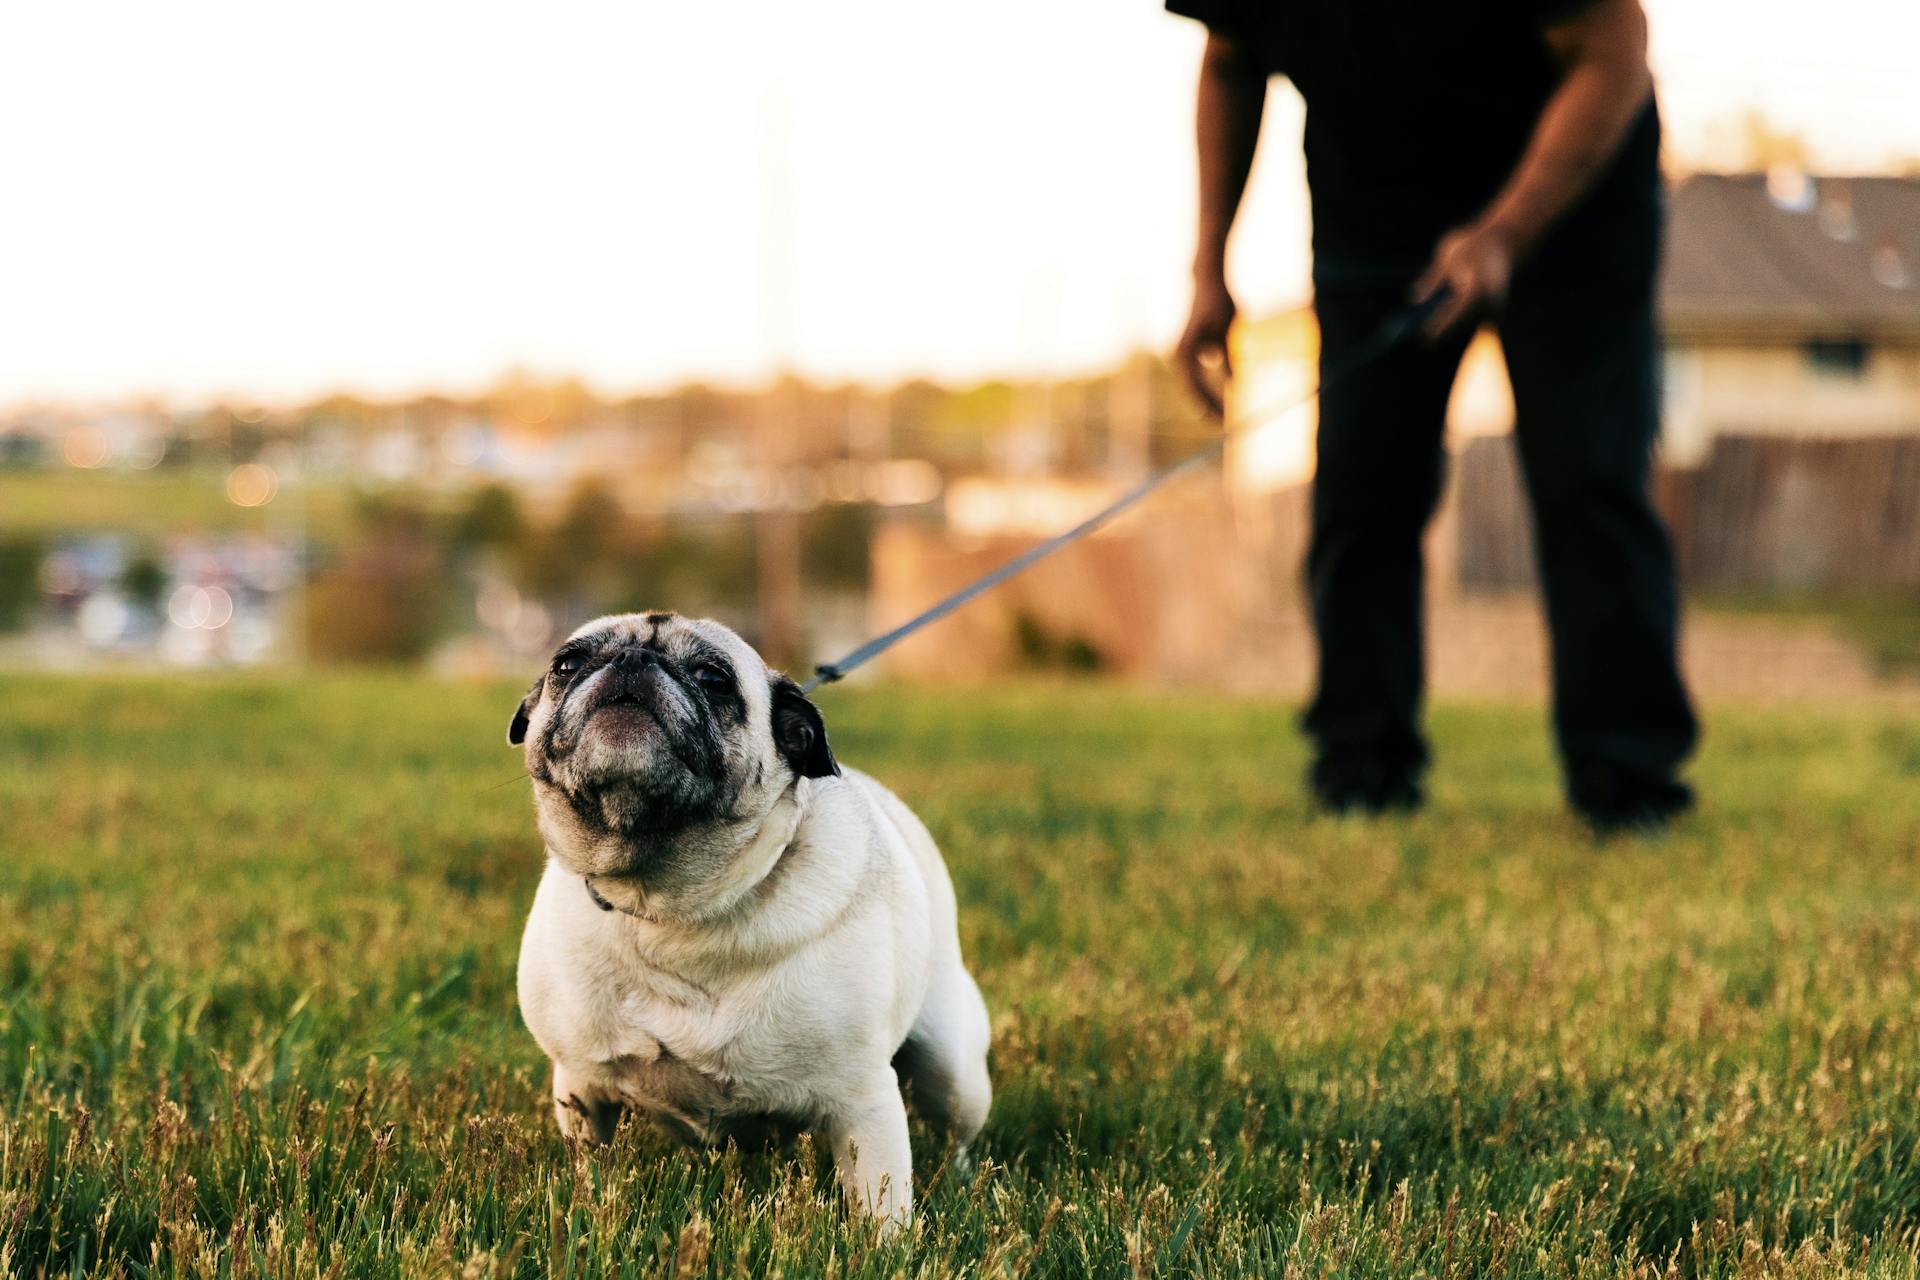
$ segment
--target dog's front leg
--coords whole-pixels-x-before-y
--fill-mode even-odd
[[[565,1068],[555,1061],[553,1071],[553,1091],[555,1113],[562,1135],[569,1140],[597,1146],[612,1140],[622,1109],[618,1100],[610,1097],[587,1078]]]
[[[890,1232],[904,1226],[910,1217],[912,1201],[912,1166],[907,1116],[895,1074],[890,1067],[883,1067],[857,1096],[844,1100],[822,1127],[830,1144],[841,1186],[852,1205],[883,1220],[883,1229]]]

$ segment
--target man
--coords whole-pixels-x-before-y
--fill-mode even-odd
[[[1193,310],[1177,355],[1198,397],[1218,417],[1234,305],[1224,277],[1225,246],[1251,165],[1269,76],[1291,77],[1306,101],[1305,146],[1313,218],[1314,282],[1323,374],[1411,299],[1446,291],[1422,341],[1409,341],[1322,395],[1307,577],[1320,651],[1319,687],[1303,721],[1318,750],[1308,783],[1324,809],[1369,812],[1417,807],[1428,753],[1418,723],[1423,677],[1421,534],[1442,488],[1444,406],[1476,320],[1493,315],[1506,353],[1553,645],[1554,720],[1570,803],[1600,831],[1660,826],[1692,803],[1676,772],[1698,733],[1676,662],[1677,605],[1671,551],[1646,489],[1658,418],[1654,297],[1661,219],[1658,125],[1647,62],[1645,14],[1634,0],[1168,0],[1168,8],[1209,26],[1198,101],[1200,213]]]

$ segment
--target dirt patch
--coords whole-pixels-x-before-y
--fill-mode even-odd
[[[1704,700],[1767,701],[1839,698],[1870,698],[1920,702],[1920,679],[1879,675],[1869,654],[1831,623],[1815,619],[1774,618],[1743,612],[1690,610],[1683,625],[1683,662],[1694,695]],[[1528,595],[1456,598],[1431,607],[1428,624],[1429,686],[1436,697],[1545,697],[1550,682],[1547,637],[1539,605]],[[1309,689],[1315,658],[1312,635],[1302,610],[1277,611],[1260,640],[1236,665],[1235,686],[1304,695]]]

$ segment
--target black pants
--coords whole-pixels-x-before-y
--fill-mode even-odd
[[[1516,272],[1498,327],[1515,396],[1517,448],[1534,515],[1536,552],[1552,636],[1553,722],[1572,795],[1634,781],[1669,779],[1695,743],[1698,728],[1676,662],[1678,610],[1671,548],[1647,492],[1659,417],[1658,339],[1653,315],[1661,213],[1652,203],[1628,212],[1588,208],[1564,225]],[[1418,769],[1428,758],[1418,719],[1424,684],[1421,536],[1442,491],[1445,407],[1469,334],[1433,344],[1412,340],[1322,396],[1307,577],[1321,657],[1318,690],[1303,722],[1325,757],[1353,753],[1397,768]],[[1407,298],[1407,273],[1316,270],[1316,308],[1322,333],[1322,371],[1374,331]]]

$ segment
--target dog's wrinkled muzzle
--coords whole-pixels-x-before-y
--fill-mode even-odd
[[[572,755],[590,739],[604,737],[622,756],[597,758],[592,768],[604,778],[607,770],[623,774],[629,767],[638,774],[652,767],[645,762],[649,751],[643,744],[649,741],[693,775],[713,780],[723,768],[718,744],[702,696],[669,659],[649,650],[636,647],[620,651],[587,675],[570,691],[556,721],[551,747],[555,755]],[[642,718],[640,723],[629,721],[616,727],[601,718],[611,715]]]
[[[658,657],[649,651],[639,650],[620,654],[591,676],[577,696],[582,705],[582,714],[588,716],[608,706],[626,704],[637,705],[657,715],[666,710],[678,711],[685,705],[684,693]]]

